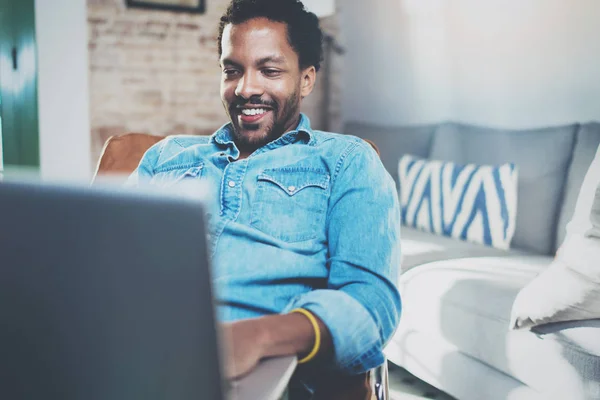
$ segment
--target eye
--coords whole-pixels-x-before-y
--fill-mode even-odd
[[[233,77],[237,75],[239,71],[237,69],[231,68],[225,68],[224,70],[223,68],[223,73],[227,78]]]
[[[263,69],[263,74],[268,77],[276,77],[280,75],[281,75],[282,72],[280,70],[269,68]]]

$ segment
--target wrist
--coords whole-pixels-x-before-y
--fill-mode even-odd
[[[314,336],[314,344],[311,350],[303,357],[298,361],[299,364],[303,364],[308,362],[314,359],[318,353],[320,349],[321,345],[321,330],[317,318],[309,311],[302,308],[298,308],[291,311],[291,313],[298,313],[306,317],[310,322],[313,328]]]
[[[289,355],[298,355],[304,352],[305,342],[306,335],[311,333],[312,328],[306,325],[306,317],[298,313],[293,314],[275,315],[260,318],[261,322],[261,326],[260,339],[256,340],[260,342],[262,354],[266,357]]]

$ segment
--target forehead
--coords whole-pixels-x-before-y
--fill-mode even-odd
[[[256,18],[244,22],[240,24],[228,24],[223,31],[222,42],[222,54],[221,59],[231,59],[237,62],[247,61],[252,59],[256,60],[272,56],[283,57],[288,62],[298,62],[298,56],[289,43],[287,25],[282,22],[271,21],[265,18]]]

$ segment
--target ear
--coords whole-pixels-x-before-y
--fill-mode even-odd
[[[303,98],[309,95],[313,90],[315,84],[317,71],[314,66],[311,66],[301,71],[301,97]]]

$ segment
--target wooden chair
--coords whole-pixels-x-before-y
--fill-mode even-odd
[[[153,145],[163,139],[163,137],[137,133],[131,133],[109,138],[105,144],[97,165],[94,181],[100,176],[113,175],[121,175],[123,180],[136,169],[144,153]],[[389,400],[388,385],[388,371],[386,363],[361,375],[336,379],[315,393],[313,400]],[[372,141],[367,141],[375,150],[379,154],[377,146]]]
[[[339,377],[325,385],[320,386],[311,400],[389,400],[388,377],[387,361],[380,366],[360,375],[339,378]],[[291,395],[289,400],[296,400]]]
[[[144,153],[153,145],[163,139],[163,137],[137,133],[129,133],[124,135],[111,137],[106,141],[99,159],[93,179],[95,181],[97,177],[109,175],[113,176],[116,175],[120,176],[123,180],[136,169]]]

